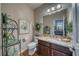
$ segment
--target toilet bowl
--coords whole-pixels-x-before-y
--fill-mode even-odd
[[[36,49],[37,43],[36,42],[32,42],[27,45],[28,50],[28,54],[31,55],[32,55],[36,52],[37,48]]]

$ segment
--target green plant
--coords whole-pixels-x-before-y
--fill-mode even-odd
[[[6,13],[4,14],[5,13],[1,13],[2,17],[2,21],[3,25],[5,23],[7,23],[7,18],[8,18]]]
[[[71,33],[72,31],[72,22],[69,22],[67,25],[67,33]]]
[[[35,30],[39,32],[41,27],[41,24],[40,23],[36,23],[35,26]]]

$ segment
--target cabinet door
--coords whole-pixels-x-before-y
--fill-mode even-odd
[[[52,55],[55,56],[66,56],[68,55],[64,53],[56,50],[52,50]]]
[[[41,46],[42,45],[38,44],[37,49],[37,54],[40,56],[42,54],[41,52],[42,48],[41,50]]]
[[[38,55],[43,56],[49,56],[50,54],[50,49],[46,46],[39,44],[38,43],[37,53]]]

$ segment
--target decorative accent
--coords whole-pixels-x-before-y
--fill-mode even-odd
[[[22,18],[19,22],[20,34],[25,34],[29,33],[30,27],[30,25],[28,21],[26,20],[22,20]]]
[[[49,26],[45,26],[44,29],[44,34],[50,34],[50,27]]]
[[[73,30],[72,25],[72,21],[70,22],[66,21],[66,30],[67,36],[72,38],[72,32]]]
[[[70,23],[67,23],[67,33],[72,33],[72,22],[68,22]]]
[[[2,55],[5,56],[10,56],[21,55],[17,53],[20,52],[21,54],[21,44],[19,38],[19,33],[18,29],[19,31],[17,22],[7,17],[7,14],[3,14],[2,12]],[[17,44],[17,48],[16,46]]]
[[[39,32],[41,27],[41,24],[37,23],[35,25],[35,30]]]

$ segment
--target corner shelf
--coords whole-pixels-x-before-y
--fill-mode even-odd
[[[19,39],[19,27],[18,29],[19,26],[16,21],[11,19],[7,17],[7,14],[3,14],[2,12],[2,55],[5,56],[15,56],[15,55],[19,53],[17,52],[20,52],[19,56],[21,53],[21,43]]]

